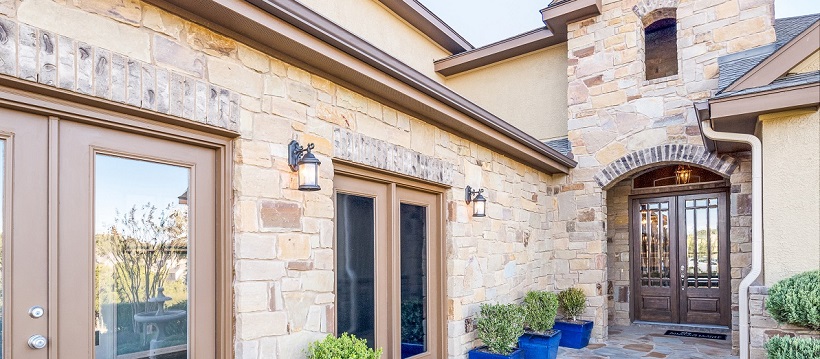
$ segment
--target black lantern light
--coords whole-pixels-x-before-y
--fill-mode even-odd
[[[469,186],[467,186],[465,191],[466,203],[468,204],[474,201],[473,210],[473,217],[486,217],[486,198],[481,194],[485,189],[474,190]],[[472,196],[475,195],[475,197]]]
[[[298,172],[299,185],[298,189],[302,191],[317,191],[321,189],[319,185],[319,169],[320,161],[311,153],[314,147],[313,143],[308,144],[306,148],[300,145],[297,141],[293,140],[288,147],[288,151],[289,155],[288,160],[289,165],[292,171]]]

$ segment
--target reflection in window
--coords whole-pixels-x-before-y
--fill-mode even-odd
[[[426,351],[427,335],[426,305],[427,293],[427,224],[426,207],[401,203],[400,208],[401,274],[401,328],[402,358],[407,358]]]
[[[188,333],[188,219],[187,193],[189,186],[189,169],[181,167],[98,154],[95,159],[95,281],[96,285],[95,312],[95,355],[96,359],[131,358],[187,359]]]
[[[4,242],[5,237],[4,228],[4,217],[5,219],[4,202],[5,176],[5,140],[0,140],[0,359],[3,357],[3,336],[4,314],[4,309],[3,305],[4,301],[4,272],[3,268]]]
[[[670,287],[670,259],[669,202],[656,202],[654,203],[641,204],[640,214],[641,218],[641,245],[640,249],[641,271],[641,285],[651,287]]]
[[[718,248],[719,244],[718,231],[718,198],[704,198],[695,200],[687,200],[685,204],[686,218],[687,261],[687,287],[701,287],[714,288],[718,287],[720,274]]]
[[[346,332],[367,340],[367,345],[373,348],[375,344],[375,284],[374,280],[375,270],[375,202],[373,198],[344,194],[339,193],[337,197],[336,206],[337,249],[336,253],[337,259],[337,330],[339,334]]]

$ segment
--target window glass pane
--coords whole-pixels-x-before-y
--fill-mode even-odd
[[[132,358],[187,359],[188,289],[188,225],[189,219],[188,208],[189,168],[105,155],[97,155],[95,161],[95,225],[95,281],[96,285],[95,308],[95,355],[97,359]]]
[[[658,287],[668,287],[671,285],[670,278],[670,251],[668,202],[641,204],[641,282],[643,286]]]
[[[426,207],[407,204],[400,204],[401,273],[401,332],[402,358],[407,358],[426,351],[427,337],[427,269],[427,211]]]
[[[710,274],[710,287],[719,287],[719,257],[718,250],[719,246],[718,227],[718,210],[716,201],[715,199],[714,207],[709,207],[709,265],[711,273]]]
[[[338,334],[346,332],[367,340],[367,344],[372,348],[375,344],[375,284],[374,280],[375,250],[375,202],[373,198],[344,194],[337,194],[336,209],[337,248],[336,252],[337,260],[337,330]]]

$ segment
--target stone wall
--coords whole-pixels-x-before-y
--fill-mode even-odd
[[[206,89],[219,89],[217,99],[238,99],[227,120],[210,123],[207,110],[203,122],[238,130],[241,136],[234,141],[235,153],[233,173],[235,335],[236,358],[299,358],[308,342],[324,336],[334,325],[333,177],[334,160],[343,159],[448,186],[445,213],[446,281],[445,344],[450,358],[466,358],[465,353],[477,344],[472,320],[482,302],[518,302],[527,290],[554,290],[553,242],[549,230],[557,207],[553,194],[575,190],[551,184],[551,177],[470,141],[454,135],[330,81],[150,5],[134,0],[121,2],[32,0],[23,2],[3,1],[0,10],[4,29],[35,28],[34,33],[70,39],[70,49],[92,48],[91,54],[121,54],[123,61],[137,62],[150,73],[180,74]],[[287,143],[293,139],[314,144],[317,157],[322,161],[319,192],[296,191],[296,176],[287,165]],[[487,218],[473,218],[462,196],[467,185],[487,190]],[[128,93],[145,94],[144,83],[157,84],[157,79],[135,71],[140,80],[120,84]],[[178,83],[170,82],[169,96],[179,90]],[[583,269],[577,259],[570,263],[573,271]],[[601,252],[599,245],[583,252]]]
[[[610,325],[630,325],[630,275],[631,271],[630,261],[631,255],[630,250],[629,215],[629,198],[632,188],[632,180],[625,179],[607,191],[607,250],[608,260],[607,265],[608,283],[607,287],[608,297],[608,317]]]
[[[801,327],[788,324],[780,324],[775,321],[766,310],[765,306],[765,302],[768,297],[768,287],[762,286],[754,286],[749,288],[750,292],[749,301],[750,317],[751,325],[750,340],[751,344],[750,353],[751,358],[766,358],[765,344],[771,337],[778,336],[786,336],[809,337],[820,339],[820,331],[814,331]]]
[[[555,242],[555,256],[573,257],[578,254],[598,258],[592,271],[586,271],[586,278],[574,278],[572,274],[561,275],[560,262],[556,259],[556,285],[563,287],[575,282],[584,286],[591,297],[586,317],[597,321],[594,336],[598,341],[606,337],[607,311],[605,293],[599,288],[607,282],[607,275],[606,208],[607,192],[593,178],[622,160],[633,159],[638,164],[650,148],[667,145],[686,145],[703,146],[692,104],[716,93],[718,82],[717,57],[771,43],[775,40],[772,2],[728,0],[719,1],[671,0],[603,0],[602,14],[596,17],[568,24],[568,73],[569,138],[579,166],[568,176],[560,179],[567,188],[576,188],[570,192],[558,194],[558,202],[563,205],[553,228],[555,238],[570,237],[570,242]],[[646,81],[644,61],[644,25],[642,17],[657,9],[675,7],[679,69],[677,75]],[[748,199],[747,186],[734,181],[746,179],[746,174],[732,174],[732,202]],[[731,220],[740,225],[732,230],[733,236],[748,230],[746,216]],[[686,154],[677,147],[670,162],[687,162]],[[739,253],[731,258],[742,266],[747,257]],[[732,242],[740,252],[747,247],[742,243]],[[748,201],[736,205],[747,209]],[[742,270],[738,269],[731,274],[739,276]]]

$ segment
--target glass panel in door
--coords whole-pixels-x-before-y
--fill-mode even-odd
[[[94,204],[95,276],[96,292],[94,315],[95,359],[130,358],[157,358],[166,359],[187,358],[189,310],[188,252],[189,240],[188,196],[190,172],[189,168],[97,153],[95,157]]]
[[[346,332],[367,340],[368,347],[374,348],[376,341],[376,316],[375,247],[376,243],[375,202],[374,198],[338,193],[336,202],[337,210],[336,220],[337,234],[336,266],[337,270],[337,333],[341,334]]]
[[[641,286],[650,287],[670,287],[670,261],[669,202],[656,202],[652,203],[641,204],[640,215],[641,225],[640,236]]]
[[[637,261],[633,263],[633,280],[637,283],[635,301],[636,319],[648,321],[673,322],[678,319],[677,282],[674,278],[677,273],[675,269],[677,259],[674,255],[676,247],[674,240],[674,232],[672,228],[675,224],[674,202],[672,197],[655,198],[635,200],[633,206],[635,211],[633,219],[635,256]]]
[[[402,203],[400,207],[400,253],[401,281],[400,285],[401,305],[400,313],[401,319],[401,353],[403,359],[425,352],[427,348],[427,263],[427,232],[427,207]]]
[[[5,273],[3,260],[5,243],[4,242],[6,238],[4,231],[5,205],[4,207],[5,199],[5,150],[6,140],[0,140],[0,359],[3,359],[3,323],[5,318],[4,313],[4,285],[5,281],[4,279]]]

